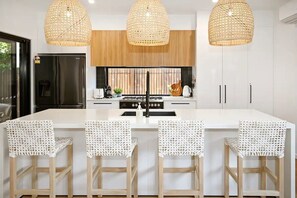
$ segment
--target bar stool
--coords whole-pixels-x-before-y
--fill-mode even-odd
[[[10,166],[10,198],[14,198],[18,195],[32,195],[32,197],[36,197],[39,195],[49,195],[50,198],[55,198],[56,183],[60,181],[68,174],[68,198],[72,198],[73,194],[72,181],[73,179],[72,170],[73,155],[72,138],[55,138],[54,133],[53,125],[52,121],[45,120],[23,121],[16,121],[7,121],[8,142],[9,146]],[[30,156],[32,161],[32,165],[22,170],[17,174],[16,156]],[[38,172],[49,173],[49,189],[37,189]],[[67,163],[67,167],[56,168],[56,155],[66,147],[68,156]],[[32,189],[17,189],[17,182],[29,173],[32,173]],[[49,167],[38,167],[38,156],[45,156],[49,157]]]
[[[129,198],[131,198],[132,190],[132,184],[134,188],[134,198],[138,198],[138,152],[137,139],[132,139],[131,135],[131,131],[130,122],[126,121],[87,121],[85,125],[86,139],[87,161],[87,197],[92,198],[92,195],[125,195]],[[127,175],[126,183],[127,189],[102,189],[102,173],[109,173],[116,172],[120,173],[126,171]],[[121,156],[126,158],[127,167],[102,167],[102,158],[106,156]],[[96,189],[93,188],[93,182],[96,177],[98,177],[98,188]],[[93,159],[97,156],[97,166],[93,167]]]
[[[180,120],[178,121],[159,121],[159,175],[158,179],[159,183],[159,198],[163,198],[165,196],[195,196],[196,198],[199,196],[200,198],[204,196],[203,192],[203,166],[204,144],[204,124],[202,121],[190,120]],[[193,171],[195,178],[195,190],[164,190],[163,183],[163,177],[164,173],[188,173]],[[186,168],[163,168],[163,162],[165,156],[191,156],[194,161],[194,166]]]
[[[238,138],[225,138],[225,159],[224,178],[225,198],[229,198],[229,174],[237,182],[238,196],[240,198],[244,196],[278,196],[282,198],[284,197],[284,154],[286,130],[286,121],[280,121],[274,122],[270,121],[239,121],[239,129]],[[243,191],[243,173],[256,173],[261,175],[261,190],[251,191]],[[243,168],[243,159],[250,156],[254,156],[259,157],[261,166],[258,168]],[[276,176],[266,165],[268,156],[275,157],[276,163]],[[230,148],[237,156],[237,168],[231,167],[229,166]],[[276,190],[266,190],[266,178],[267,174],[270,177],[276,186]]]

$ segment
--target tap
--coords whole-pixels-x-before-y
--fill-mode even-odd
[[[147,71],[147,75],[146,78],[147,76],[146,83],[146,111],[145,116],[148,117],[149,117],[149,106],[150,90],[150,76],[149,71]]]

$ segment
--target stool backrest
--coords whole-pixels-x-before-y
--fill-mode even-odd
[[[128,157],[131,153],[131,142],[132,144],[130,121],[101,121],[86,121],[85,126],[86,140],[87,156],[91,158],[95,156],[124,156]]]
[[[159,121],[159,157],[170,156],[197,156],[202,157],[204,153],[204,122],[196,120],[179,120],[175,121],[171,120],[166,120],[162,121]]]
[[[14,120],[10,121],[7,121],[7,131],[8,135],[9,153],[10,157],[15,157],[19,155],[25,155],[34,156],[47,155],[51,156],[55,151],[55,139],[53,126],[53,122],[48,120],[21,121]]]
[[[287,123],[284,121],[240,121],[239,126],[238,150],[241,157],[248,156],[274,156],[283,157],[284,155],[286,128]]]

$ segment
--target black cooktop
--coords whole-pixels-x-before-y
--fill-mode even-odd
[[[145,101],[146,97],[144,96],[127,96],[122,99],[122,100],[127,101]],[[150,100],[156,101],[156,100],[160,101],[164,99],[160,96],[150,96]]]

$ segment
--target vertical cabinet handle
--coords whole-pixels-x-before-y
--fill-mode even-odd
[[[250,84],[250,104],[252,104],[253,100],[253,98],[252,93],[253,93],[252,90],[253,92],[252,88],[252,84]]]
[[[220,84],[219,86],[219,102],[221,105],[222,101],[222,89],[221,91],[222,86]]]
[[[224,102],[226,105],[227,101],[226,97],[227,93],[227,87],[228,86],[224,85]]]

